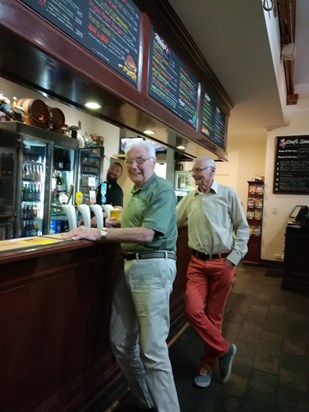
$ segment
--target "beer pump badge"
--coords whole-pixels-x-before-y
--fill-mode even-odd
[[[77,191],[75,197],[75,203],[78,205],[82,204],[83,200],[83,193],[79,191]]]

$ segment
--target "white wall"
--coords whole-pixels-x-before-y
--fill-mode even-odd
[[[276,136],[309,135],[309,98],[300,99],[297,105],[287,106],[287,116],[289,124],[285,127],[274,130],[268,133],[266,154],[265,185],[264,216],[263,221],[262,254],[262,259],[275,260],[275,255],[283,255],[284,251],[284,237],[286,225],[290,214],[295,205],[309,205],[309,195],[293,195],[273,194],[273,184],[275,161],[275,154]]]
[[[264,135],[258,136],[250,136],[240,137],[234,136],[228,139],[228,145],[227,149],[228,155],[228,162],[217,162],[217,167],[216,180],[223,184],[233,187],[238,193],[244,209],[246,212],[247,206],[247,202],[248,180],[252,180],[256,176],[264,176],[265,170],[266,132]]]
[[[290,214],[295,205],[309,205],[309,195],[293,195],[273,194],[273,184],[275,161],[275,145],[277,136],[302,135],[309,135],[309,98],[304,99],[299,99],[298,105],[290,105],[285,108],[286,117],[288,125],[284,127],[267,132],[258,136],[249,136],[243,137],[229,136],[227,149],[229,162],[217,162],[217,175],[216,179],[220,182],[234,187],[237,191],[243,204],[244,210],[246,210],[247,200],[247,180],[251,179],[255,176],[265,176],[265,187],[263,217],[261,258],[265,260],[278,260],[279,256],[283,257],[284,251],[284,238],[286,226]]]
[[[285,111],[288,125],[286,126],[258,136],[249,136],[243,137],[229,136],[227,149],[229,162],[217,162],[217,175],[216,179],[220,182],[231,186],[237,190],[245,211],[247,204],[247,180],[251,179],[255,176],[265,176],[265,187],[263,217],[262,240],[261,258],[265,260],[277,260],[279,255],[283,257],[284,251],[284,238],[286,226],[290,214],[295,205],[309,205],[309,195],[293,195],[273,194],[273,184],[275,161],[275,145],[277,136],[300,135],[309,135],[309,98],[304,99],[300,99],[297,105],[286,106]]]
[[[273,194],[273,184],[275,161],[275,148],[277,136],[297,135],[309,135],[309,98],[299,99],[297,105],[286,106],[286,91],[284,70],[280,54],[281,47],[280,36],[277,22],[272,13],[265,12],[265,20],[267,27],[269,39],[273,57],[274,69],[275,70],[282,107],[286,121],[288,125],[268,132],[265,159],[265,188],[263,218],[261,258],[267,260],[276,260],[280,255],[282,259],[284,255],[284,236],[287,222],[290,214],[295,205],[300,204],[309,204],[309,195],[293,195]]]

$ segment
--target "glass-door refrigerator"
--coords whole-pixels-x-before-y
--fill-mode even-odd
[[[67,138],[67,142],[57,138],[54,142],[52,157],[52,168],[51,187],[50,194],[51,192],[50,213],[49,234],[60,233],[68,230],[68,226],[67,215],[63,212],[62,205],[67,204],[74,204],[74,200],[76,189],[77,163],[77,148],[75,145],[77,141],[74,139]],[[73,144],[73,147],[67,145],[68,143]]]
[[[48,233],[48,221],[50,198],[50,180],[52,143],[46,140],[24,135],[20,135],[19,140],[20,144],[19,161],[20,168],[19,169],[20,178],[17,183],[17,206],[16,210],[17,224],[17,230],[16,237],[20,237],[39,236]],[[18,190],[19,184],[21,190]]]
[[[63,213],[61,204],[69,201],[68,196],[70,186],[74,184],[76,173],[76,153],[78,144],[76,140],[41,128],[17,122],[0,122],[0,153],[3,149],[3,140],[11,139],[14,149],[11,154],[16,165],[16,172],[11,180],[12,188],[4,202],[8,206],[12,203],[12,231],[6,238],[26,237],[59,232],[64,230],[65,226],[62,222],[67,218]],[[63,183],[60,188],[59,193],[53,190],[55,170],[56,165],[61,170],[57,170],[57,175],[61,173]],[[58,151],[61,151],[61,158],[68,163],[60,168],[56,162]],[[61,220],[59,225],[53,223],[53,212],[57,216],[57,220]],[[56,203],[52,204],[55,197]],[[53,225],[57,228],[54,232]]]
[[[191,171],[175,171],[175,193],[177,197],[178,202],[190,192],[195,189],[195,182],[192,176]]]
[[[13,236],[15,219],[16,191],[15,187],[17,179],[17,161],[16,156],[18,143],[13,133],[6,133],[0,129],[0,240],[8,239]]]
[[[83,195],[83,203],[88,205],[96,203],[96,189],[103,180],[104,147],[90,147],[79,149],[78,176],[78,189]]]

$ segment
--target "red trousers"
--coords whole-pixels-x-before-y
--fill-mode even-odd
[[[185,312],[189,322],[202,339],[205,345],[205,348],[201,364],[202,368],[206,366],[211,367],[216,363],[217,359],[225,354],[229,348],[229,343],[222,337],[222,327],[225,305],[231,290],[236,267],[228,266],[224,263],[224,259],[217,259],[204,261],[192,256],[191,260],[188,266],[185,296]]]

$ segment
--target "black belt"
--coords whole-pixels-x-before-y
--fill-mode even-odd
[[[124,258],[127,260],[134,260],[145,259],[162,258],[166,258],[176,260],[176,256],[175,252],[167,251],[154,251],[150,252],[146,252],[128,253],[124,253]]]
[[[209,260],[226,258],[229,254],[231,252],[225,253],[207,254],[197,251],[193,249],[192,251],[192,255],[197,258],[203,260]]]

